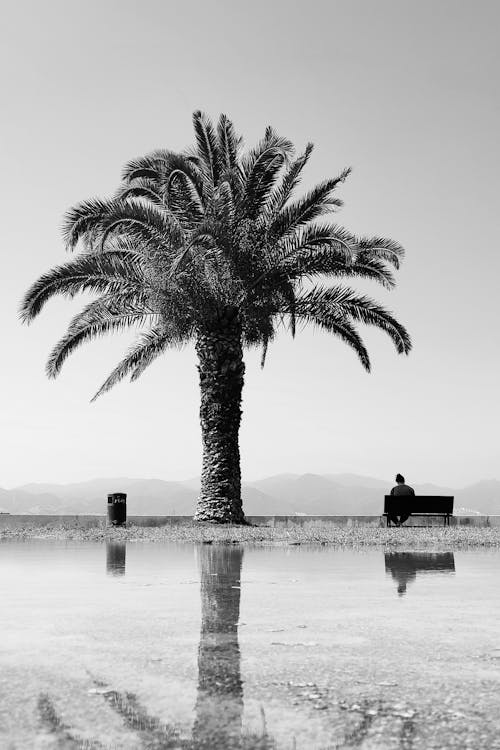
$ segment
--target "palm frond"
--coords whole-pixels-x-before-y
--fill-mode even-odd
[[[327,251],[331,250],[333,259],[343,263],[346,267],[353,262],[355,237],[337,225],[319,225],[313,224],[305,227],[296,229],[294,233],[281,238],[276,244],[270,246],[265,253],[264,266],[257,275],[253,277],[247,290],[245,297],[249,298],[251,293],[260,286],[268,286],[283,277],[300,278],[300,260],[306,257],[312,256],[312,253],[304,253],[304,251],[315,249],[323,249],[327,256]],[[294,258],[298,260],[294,265]]]
[[[266,154],[270,151],[282,153],[285,158],[289,159],[293,156],[294,150],[293,144],[287,139],[279,135],[269,126],[268,126],[263,137],[259,143],[247,153],[243,157],[241,161],[241,169],[246,180],[251,173],[257,163],[261,158],[265,158]]]
[[[264,369],[265,364],[267,356],[269,341],[267,337],[265,337],[263,342],[260,363],[261,369]]]
[[[369,238],[360,238],[358,242],[358,254],[364,257],[374,257],[388,262],[392,264],[394,268],[399,269],[400,261],[404,256],[404,248],[398,243],[388,238],[374,237]]]
[[[105,211],[99,216],[92,212],[86,213],[88,207],[84,204],[70,211],[67,218],[67,235],[70,246],[74,246],[80,237],[84,238],[88,246],[95,250],[103,251],[108,237],[125,233],[130,237],[134,236],[139,245],[152,245],[175,249],[183,243],[183,229],[174,214],[165,208],[147,201],[130,199],[109,201]],[[73,220],[73,230],[69,227]]]
[[[392,340],[398,352],[408,354],[411,349],[411,340],[405,328],[391,314],[368,297],[356,294],[352,289],[339,286],[328,288],[319,286],[307,292],[297,299],[296,305],[297,315],[302,313],[317,314],[325,318],[330,314],[334,320],[353,320],[375,326],[386,332]]]
[[[221,224],[224,229],[223,235],[227,236],[230,233],[235,221],[236,213],[236,206],[233,192],[231,184],[227,181],[220,182],[220,184],[215,197],[215,212],[217,219]]]
[[[196,195],[196,199],[202,206],[209,200],[213,193],[213,184],[209,183],[204,175],[202,170],[195,160],[194,161],[185,154],[170,153],[168,160],[164,165],[162,175],[160,182],[162,192],[168,195],[171,184],[176,180],[179,175],[189,184],[190,188]]]
[[[301,173],[307,162],[313,150],[313,143],[308,143],[304,153],[292,162],[284,174],[279,185],[274,188],[270,193],[268,197],[262,219],[269,223],[274,219],[276,215],[285,205],[300,181]]]
[[[207,179],[199,165],[199,159],[192,159],[186,154],[167,151],[155,151],[140,160],[135,160],[126,167],[123,176],[125,183],[120,192],[121,197],[130,197],[139,196],[151,199],[168,207],[181,223],[192,223],[203,216],[205,203],[210,201],[214,188]]]
[[[179,278],[183,274],[195,273],[195,269],[199,261],[205,262],[216,257],[225,260],[221,249],[218,245],[218,238],[217,233],[218,227],[218,223],[210,219],[205,219],[191,234],[189,244],[178,252],[171,262],[168,274],[169,279]]]
[[[172,345],[172,340],[163,326],[158,326],[149,331],[144,333],[134,345],[129,350],[124,358],[114,369],[98,390],[91,400],[92,402],[109,390],[124,378],[131,374],[131,380],[136,380],[148,366],[170,346]]]
[[[375,258],[363,258],[357,257],[353,263],[346,263],[345,256],[333,249],[327,248],[313,251],[301,251],[283,263],[281,272],[291,279],[299,279],[303,277],[309,278],[320,275],[330,277],[363,278],[379,282],[385,289],[392,289],[395,285],[395,280],[393,275],[388,269],[383,262]]]
[[[345,264],[349,264],[354,261],[357,245],[357,238],[341,226],[329,223],[315,223],[296,228],[294,232],[286,235],[279,240],[268,257],[271,265],[278,266],[289,259],[300,255],[301,251],[322,250],[331,250],[339,257],[343,258]]]
[[[243,204],[243,202],[245,191],[245,182],[239,166],[231,169],[226,169],[220,172],[219,185],[226,183],[230,186],[234,202],[238,208],[239,220],[243,220],[240,209]]]
[[[164,192],[166,204],[170,210],[176,217],[183,228],[189,229],[194,226],[200,221],[202,221],[205,213],[204,205],[205,201],[209,203],[213,193],[213,189],[209,187],[209,195],[207,198],[207,190],[204,184],[200,187],[192,178],[192,176],[182,169],[176,168],[171,171],[166,177],[164,183],[165,188]]]
[[[241,147],[242,139],[236,134],[233,123],[228,119],[226,115],[221,114],[217,125],[218,151],[220,162],[220,171],[231,170],[235,169],[238,165],[239,152]]]
[[[404,252],[399,244],[387,239],[373,238],[375,244],[370,244],[372,240],[360,239],[337,224],[325,223],[319,224],[315,223],[298,229],[295,233],[285,236],[277,245],[270,257],[270,265],[276,268],[281,267],[285,273],[294,278],[299,278],[302,274],[306,276],[322,274],[329,275],[340,275],[348,277],[363,277],[377,281],[390,290],[395,286],[394,277],[384,263],[388,262],[393,266],[398,266],[398,259]]]
[[[47,301],[57,294],[70,297],[82,292],[89,291],[106,294],[125,290],[131,296],[144,288],[146,283],[142,268],[136,258],[120,251],[110,252],[99,255],[91,254],[82,254],[70,262],[56,267],[42,276],[30,287],[21,304],[20,315],[23,322],[31,322],[40,312]]]
[[[163,200],[159,188],[159,183],[145,177],[134,179],[132,184],[126,183],[122,184],[118,190],[115,197],[118,200],[125,200],[128,198],[146,198],[159,205],[163,205]]]
[[[270,192],[274,185],[278,174],[284,164],[287,155],[280,148],[274,147],[265,150],[255,162],[252,168],[247,174],[245,183],[244,206],[244,213],[251,219],[257,218],[266,202]]]
[[[102,298],[90,303],[78,314],[73,318],[64,337],[56,344],[49,357],[46,367],[47,375],[53,379],[58,375],[64,362],[71,353],[83,343],[111,332],[123,330],[133,325],[138,326],[153,322],[158,317],[158,313],[148,307],[148,300],[147,295],[131,300],[128,294],[120,294]]]
[[[183,233],[181,225],[175,215],[164,207],[152,203],[148,201],[144,202],[131,199],[120,203],[105,217],[100,228],[104,236],[126,224],[128,233],[137,229],[139,238],[144,236],[146,240],[154,239],[175,249],[183,243]],[[101,245],[103,244],[101,236]]]
[[[282,300],[281,311],[286,313],[289,321],[292,338],[295,338],[296,328],[296,292],[293,284],[288,276],[285,276],[280,279],[273,279],[272,286],[276,292],[273,298]]]
[[[139,157],[128,162],[125,166],[122,173],[122,179],[127,182],[140,178],[148,178],[154,180],[159,180],[166,164],[174,153],[168,150],[158,149],[144,156]]]
[[[344,182],[350,173],[351,169],[347,168],[336,178],[327,180],[316,186],[303,197],[295,202],[284,206],[274,221],[270,224],[270,232],[278,237],[282,237],[287,233],[307,224],[322,215],[331,212],[334,207],[339,207],[343,204],[341,200],[332,195],[339,185]]]
[[[338,318],[326,311],[312,309],[308,311],[299,312],[298,317],[305,322],[315,324],[322,329],[338,337],[355,351],[361,363],[367,372],[371,371],[371,365],[368,352],[361,338],[354,325],[346,319]]]
[[[116,208],[116,199],[91,199],[82,202],[71,208],[66,212],[63,223],[62,230],[63,239],[68,249],[73,250],[80,239],[85,239],[88,235],[90,231],[94,230],[107,215]]]
[[[198,154],[200,161],[203,165],[203,171],[210,179],[211,183],[215,186],[217,185],[221,160],[220,158],[217,137],[212,122],[205,114],[199,110],[194,112],[193,117],[193,123],[197,145]]]

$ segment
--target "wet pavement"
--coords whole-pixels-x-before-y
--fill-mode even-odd
[[[254,749],[377,748],[500,748],[500,551],[395,552],[338,550],[322,547],[253,548],[234,545],[189,545],[128,543],[86,544],[44,541],[0,542],[0,748],[175,748]]]

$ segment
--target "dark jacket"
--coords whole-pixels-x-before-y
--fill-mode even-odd
[[[414,496],[415,494],[413,488],[405,484],[399,484],[392,488],[390,494],[393,496]]]

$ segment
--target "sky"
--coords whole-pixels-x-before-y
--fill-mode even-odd
[[[153,477],[171,480],[198,476],[201,464],[198,381],[194,348],[168,352],[134,384],[124,382],[92,405],[89,400],[133,340],[133,334],[120,334],[83,346],[67,362],[58,379],[48,381],[44,369],[47,355],[83,301],[54,299],[30,327],[19,324],[18,305],[28,286],[47,269],[68,260],[59,232],[65,210],[82,199],[113,194],[126,161],[160,147],[179,150],[193,143],[191,113],[199,108],[214,118],[225,111],[250,147],[270,124],[302,149],[309,140],[316,144],[301,190],[352,165],[353,172],[340,194],[346,205],[334,218],[355,233],[393,237],[407,249],[394,291],[371,285],[356,285],[392,310],[409,331],[415,345],[409,357],[398,355],[386,334],[370,327],[362,331],[372,359],[372,374],[365,373],[352,350],[331,336],[306,328],[293,339],[285,331],[270,348],[265,369],[259,369],[260,353],[248,351],[240,444],[244,481],[284,472],[355,473],[390,479],[399,471],[411,482],[430,482],[455,487],[500,475],[499,227],[500,131],[498,31],[500,7],[496,1],[408,0],[267,0],[182,0],[49,0],[43,3],[22,0],[3,5],[0,33],[0,80],[3,102],[0,124],[2,292],[0,302],[3,358],[0,370],[0,487],[11,487],[32,481],[73,482],[101,476]]]

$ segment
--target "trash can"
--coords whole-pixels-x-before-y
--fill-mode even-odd
[[[108,520],[108,524],[115,526],[119,526],[126,523],[126,499],[127,497],[126,493],[112,493],[108,495],[107,514]]]

